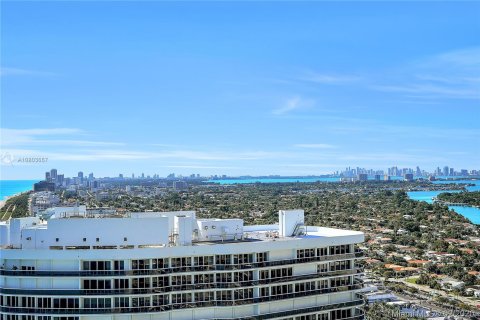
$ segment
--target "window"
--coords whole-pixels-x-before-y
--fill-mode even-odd
[[[321,280],[317,281],[317,289],[324,289],[329,287],[328,282],[329,284],[329,280]]]
[[[335,255],[351,253],[351,245],[342,245],[338,246],[330,246],[330,255]]]
[[[22,307],[35,308],[35,298],[33,297],[21,297],[22,305]]]
[[[280,278],[291,277],[293,273],[293,271],[292,267],[288,267],[290,268],[284,268],[274,269],[270,270],[270,278],[274,279],[276,278]]]
[[[111,280],[83,280],[83,288],[86,290],[100,290],[111,289]]]
[[[203,302],[214,301],[215,299],[214,293],[213,291],[209,291],[207,292],[196,292],[194,297],[196,302]]]
[[[172,294],[172,304],[181,304],[188,303],[192,301],[192,297],[191,293],[183,293],[179,294]]]
[[[270,296],[270,288],[268,287],[261,287],[260,290],[260,297],[266,297]]]
[[[322,314],[318,314],[317,320],[329,320],[328,315],[328,313],[324,313]]]
[[[40,308],[47,309],[51,308],[52,304],[51,303],[51,299],[49,298],[37,298],[37,308],[42,309]]]
[[[183,268],[190,267],[192,262],[192,261],[191,257],[178,257],[176,258],[171,258],[171,267],[174,268]]]
[[[152,269],[161,269],[168,268],[168,258],[164,258],[166,259],[152,259]]]
[[[212,256],[200,256],[198,257],[194,257],[194,266],[212,266],[214,263],[214,257]]]
[[[328,272],[328,264],[326,263],[321,263],[323,264],[318,264],[317,267],[317,272],[319,273],[323,273]]]
[[[260,270],[259,272],[259,276],[260,280],[264,280],[269,278],[269,270]]]
[[[317,251],[317,256],[324,256],[328,255],[328,248],[326,247],[322,248],[318,248]]]
[[[83,242],[86,242],[87,240],[87,238],[83,238]]]
[[[129,279],[114,279],[114,283],[115,289],[128,289],[129,287]]]
[[[233,263],[236,264],[245,264],[252,263],[253,261],[253,254],[237,254],[233,255]]]
[[[140,297],[136,298],[132,298],[132,307],[143,307],[150,306],[150,297]]]
[[[153,277],[152,280],[152,287],[155,288],[161,288],[168,287],[169,285],[169,277],[167,276],[162,276],[158,277]]]
[[[243,272],[234,272],[234,282],[238,283],[252,281],[253,279],[253,271],[245,271]]]
[[[257,262],[263,262],[268,261],[267,254],[267,252],[260,252],[262,253],[257,253],[256,256]]]
[[[227,265],[231,264],[231,255],[216,255],[215,258],[215,263],[218,265]]]
[[[183,275],[179,276],[172,276],[171,279],[172,283],[171,284],[172,286],[179,285],[186,285],[191,284],[192,278],[192,276],[190,275]]]
[[[127,237],[123,237],[125,238],[122,240],[127,241]]]
[[[330,270],[330,271],[334,271],[345,270],[351,269],[351,261],[349,260],[345,260],[341,261],[329,262]]]
[[[205,285],[214,283],[215,280],[214,276],[215,275],[211,273],[209,274],[195,274],[194,277],[194,284],[201,284],[205,286]]]
[[[295,320],[317,320],[317,318],[315,314],[310,314],[312,315],[304,315],[295,317]]]
[[[167,295],[156,295],[152,296],[152,305],[155,306],[168,305],[169,303],[169,296]]]
[[[230,273],[216,273],[216,282],[219,283],[225,283],[232,282],[232,274]]]
[[[97,237],[96,240],[96,242],[99,242],[100,240],[101,239]]]
[[[225,301],[232,300],[232,291],[228,290],[223,290],[219,291],[216,291],[216,296],[218,301]]]
[[[350,277],[346,276],[348,277],[339,277],[330,279],[331,285],[331,287],[337,287],[349,285],[351,284]]]
[[[118,308],[128,308],[129,306],[129,298],[127,297],[116,297],[118,298],[114,298],[115,307]]]
[[[272,296],[288,294],[293,292],[293,285],[289,284],[290,285],[284,285],[272,286],[271,289],[271,294]]]
[[[35,267],[33,266],[21,266],[21,270],[24,271],[31,271],[35,270]]]
[[[315,289],[315,282],[313,281],[308,281],[310,282],[296,283],[295,286],[295,292],[303,292],[314,291]]]
[[[297,251],[297,259],[311,258],[316,256],[316,250],[314,249],[300,249],[298,250]]]
[[[149,288],[150,286],[150,278],[132,278],[132,288],[137,289]]]
[[[77,298],[53,298],[53,308],[58,309],[78,309],[79,307],[79,299]]]
[[[241,300],[245,300],[253,298],[253,289],[249,288],[250,289],[240,289],[234,290],[234,297],[235,301]]]
[[[150,260],[146,259],[141,259],[143,260],[132,260],[132,270],[142,270],[149,269],[150,267]]]
[[[59,242],[59,238],[56,238],[56,242]]]
[[[20,306],[19,301],[19,297],[15,296],[7,296],[6,299],[6,306],[14,307],[18,307]]]
[[[352,316],[351,309],[348,309],[344,310],[335,310],[330,312],[331,318],[329,318],[333,320],[340,319],[349,318]]]
[[[114,270],[124,270],[124,261],[122,260],[115,260],[114,263]]]
[[[110,270],[111,270],[111,262],[109,261],[83,261],[83,270],[99,271]]]

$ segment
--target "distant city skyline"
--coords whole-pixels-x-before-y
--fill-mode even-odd
[[[163,176],[157,173],[150,174],[142,172],[138,174],[134,173],[128,174],[120,173],[116,176],[107,176],[97,175],[93,172],[88,173],[88,177],[83,171],[78,171],[77,175],[67,175],[56,169],[52,168],[44,173],[43,180],[61,185],[68,181],[67,184],[74,183],[83,183],[87,181],[92,181],[96,179],[165,179],[171,179],[182,178],[195,179],[208,177],[221,178],[248,176],[246,175],[233,176],[225,174],[214,174],[202,175],[198,173],[180,174],[173,172]],[[403,176],[410,173],[414,177],[444,176],[447,177],[470,176],[480,176],[480,169],[464,169],[456,170],[447,166],[442,169],[439,167],[432,171],[421,169],[417,166],[416,168],[399,168],[394,166],[386,169],[371,169],[356,167],[348,167],[341,171],[331,172],[325,175],[348,177],[356,176],[362,174],[369,176],[381,175],[392,176]],[[273,177],[280,175],[263,175]]]
[[[77,171],[105,176],[140,174],[165,176],[170,173],[212,175],[321,175],[343,170],[350,165],[368,168],[424,168],[431,171],[445,166],[471,170],[480,167],[480,39],[479,2],[204,2],[20,2],[2,2],[1,119],[1,179],[43,179],[45,171],[56,168],[67,176],[76,176]]]

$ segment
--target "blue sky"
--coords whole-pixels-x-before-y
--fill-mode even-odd
[[[68,175],[76,175],[77,171],[94,172],[96,176],[115,176],[121,173],[169,174],[266,174],[299,175],[328,173],[349,166],[376,168],[416,166],[430,170],[438,166],[450,165],[456,168],[480,169],[480,3],[476,2],[215,2],[9,2],[1,2],[1,79],[2,179],[42,178],[44,171],[54,167]],[[22,164],[11,160],[32,156],[49,158],[45,164]]]

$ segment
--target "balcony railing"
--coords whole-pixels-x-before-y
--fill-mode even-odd
[[[278,266],[291,265],[302,263],[318,262],[353,259],[358,258],[356,253],[349,253],[345,254],[329,255],[303,258],[281,260],[260,262],[255,262],[239,264],[235,264],[191,266],[178,266],[155,269],[127,270],[50,270],[14,270],[0,269],[0,275],[18,277],[22,276],[35,277],[88,277],[97,276],[101,277],[114,276],[151,275],[159,275],[175,273],[215,271],[224,270],[240,270],[258,268],[265,268]]]
[[[248,286],[235,286],[235,283],[232,283],[227,286],[222,283],[219,284],[213,283],[207,286],[191,285],[172,286],[160,288],[138,288],[116,289],[33,289],[27,288],[23,289],[13,288],[1,288],[0,293],[7,295],[50,296],[93,296],[106,295],[110,296],[129,295],[134,295],[157,294],[174,292],[181,293],[187,291],[192,291],[210,289],[233,289],[248,288]],[[307,291],[307,295],[316,294],[332,293],[341,291],[356,290],[362,289],[362,283],[355,280],[353,284]],[[305,295],[302,291],[299,295]],[[248,284],[251,286],[255,284]]]
[[[190,302],[188,303],[172,304],[164,306],[155,306],[100,308],[90,309],[80,308],[76,309],[68,308],[38,308],[16,307],[0,307],[2,314],[31,314],[44,315],[48,314],[57,315],[77,315],[100,314],[136,313],[148,313],[161,312],[178,309],[191,308],[196,308],[205,306],[205,302]],[[341,303],[289,310],[252,316],[229,318],[212,318],[212,320],[231,320],[235,319],[246,320],[261,320],[309,313],[334,310],[343,308],[356,307],[363,305],[364,301],[360,299]],[[235,305],[233,301],[214,301],[210,306],[218,306]],[[359,319],[363,319],[363,312],[347,319],[355,320]],[[248,299],[254,303],[263,302],[256,299]]]

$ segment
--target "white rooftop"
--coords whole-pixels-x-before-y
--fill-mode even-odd
[[[67,215],[59,218],[56,214],[52,219],[45,221],[35,217],[12,219],[6,224],[0,224],[0,246],[4,247],[28,249],[79,248],[106,248],[188,246],[206,244],[259,241],[263,242],[324,239],[327,244],[333,238],[337,239],[342,237],[354,239],[356,243],[363,241],[363,232],[304,225],[304,210],[279,211],[279,223],[271,225],[259,225],[243,226],[243,219],[196,219],[196,211],[158,212],[151,212],[131,213],[129,217],[100,217],[94,218],[82,216],[73,216]]]

